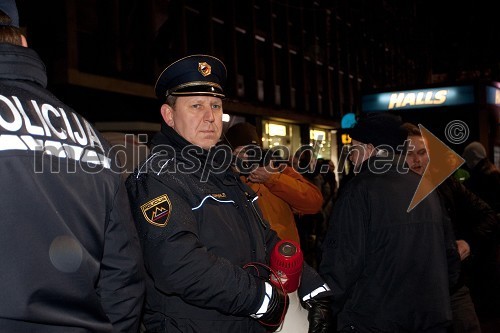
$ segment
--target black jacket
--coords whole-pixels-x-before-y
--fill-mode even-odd
[[[453,293],[458,290],[473,276],[480,275],[477,265],[488,265],[494,272],[496,249],[499,238],[499,232],[500,224],[494,211],[489,205],[476,195],[470,191],[461,183],[453,177],[448,177],[445,181],[438,186],[437,191],[447,211],[454,229],[456,239],[467,241],[471,252],[470,256],[461,262],[461,272],[459,281],[452,290]]]
[[[477,163],[475,167],[470,170],[470,177],[463,184],[472,192],[479,196],[483,200],[500,216],[500,172],[495,165],[486,158]]]
[[[456,240],[461,239],[467,241],[471,247],[471,251],[474,251],[475,247],[483,242],[497,243],[499,238],[499,223],[494,210],[484,201],[479,197],[470,191],[461,183],[452,177],[448,177],[444,182],[439,185],[437,189],[451,220],[455,232]]]
[[[245,265],[257,262],[269,264],[269,255],[278,238],[276,234],[262,218],[254,200],[256,196],[230,168],[231,151],[220,147],[207,151],[190,144],[164,123],[161,132],[154,138],[150,158],[127,179],[127,187],[142,244],[148,278],[144,322],[148,331],[172,332],[265,332],[265,328],[249,316],[257,311],[264,297],[263,280],[256,278],[257,272],[254,268],[243,269]],[[306,266],[299,294],[303,295],[323,284],[321,278]]]
[[[0,263],[1,267],[0,290],[0,328],[6,332],[137,332],[144,291],[143,269],[139,241],[133,224],[126,193],[112,156],[108,156],[109,149],[100,134],[83,118],[74,112],[45,89],[46,77],[44,65],[32,49],[0,43],[0,163],[1,175],[0,210],[1,214],[0,233]]]
[[[445,327],[450,323],[451,317],[449,286],[455,284],[459,274],[459,259],[450,224],[436,193],[432,193],[411,211],[407,211],[420,179],[416,174],[403,170],[398,170],[394,164],[385,170],[375,168],[378,157],[372,157],[363,164],[360,173],[348,183],[336,203],[323,247],[323,259],[320,265],[320,272],[334,292],[333,308],[338,315],[338,328],[353,326],[361,332],[415,332],[433,328]]]

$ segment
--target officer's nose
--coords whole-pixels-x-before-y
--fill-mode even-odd
[[[208,108],[205,113],[205,121],[210,122],[214,122],[215,120],[214,110],[213,110],[210,108]]]

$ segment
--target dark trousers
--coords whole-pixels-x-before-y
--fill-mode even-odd
[[[453,320],[449,333],[481,333],[481,330],[478,318],[476,313],[474,304],[471,298],[469,289],[464,285],[453,293],[451,296],[451,304]]]

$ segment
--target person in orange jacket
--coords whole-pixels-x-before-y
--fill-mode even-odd
[[[300,244],[299,235],[295,222],[294,214],[314,214],[321,211],[323,199],[320,189],[306,179],[292,167],[283,163],[278,164],[271,160],[270,164],[251,168],[251,172],[241,175],[242,180],[253,189],[259,197],[258,204],[264,217],[270,224],[272,229],[276,231],[280,238],[286,240],[292,240]],[[256,127],[249,123],[244,122],[236,124],[229,128],[224,135],[225,139],[223,143],[227,144],[232,148],[233,153],[244,160],[247,147],[261,147],[262,141],[257,134]]]
[[[257,204],[261,211],[263,216],[282,240],[291,240],[300,245],[300,239],[295,220],[294,214],[314,214],[320,212],[323,204],[323,197],[320,189],[306,179],[290,165],[272,159],[267,152],[262,150],[262,141],[257,132],[256,127],[249,123],[244,122],[235,124],[227,130],[222,143],[230,146],[234,154],[243,165],[239,168],[241,180],[249,186],[258,197]],[[290,333],[308,332],[308,313],[300,304],[299,298],[296,291],[290,294],[290,303],[287,314],[280,331]],[[261,158],[259,165],[253,161]],[[312,331],[309,327],[309,332],[321,332],[324,330]]]

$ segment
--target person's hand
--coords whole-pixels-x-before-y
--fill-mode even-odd
[[[334,326],[332,312],[330,305],[331,300],[329,296],[317,299],[313,298],[305,302],[305,308],[308,309],[308,314],[309,328],[308,333],[327,333],[333,331]]]
[[[264,299],[263,306],[267,305],[266,310],[259,309],[259,312],[256,314],[252,315],[253,318],[258,319],[261,324],[266,327],[268,332],[273,332],[277,330],[281,325],[285,317],[289,304],[289,297],[284,291],[268,282],[265,282],[265,287],[266,293]],[[259,313],[261,311],[266,311],[262,313]]]
[[[249,174],[248,178],[251,182],[256,183],[263,183],[267,182],[273,173],[279,172],[279,170],[278,169],[273,167],[272,162],[270,165],[266,166],[258,167],[253,171]]]
[[[457,240],[456,243],[458,252],[460,256],[460,260],[462,261],[466,259],[466,258],[470,256],[470,247],[468,243],[466,241],[462,240]]]

